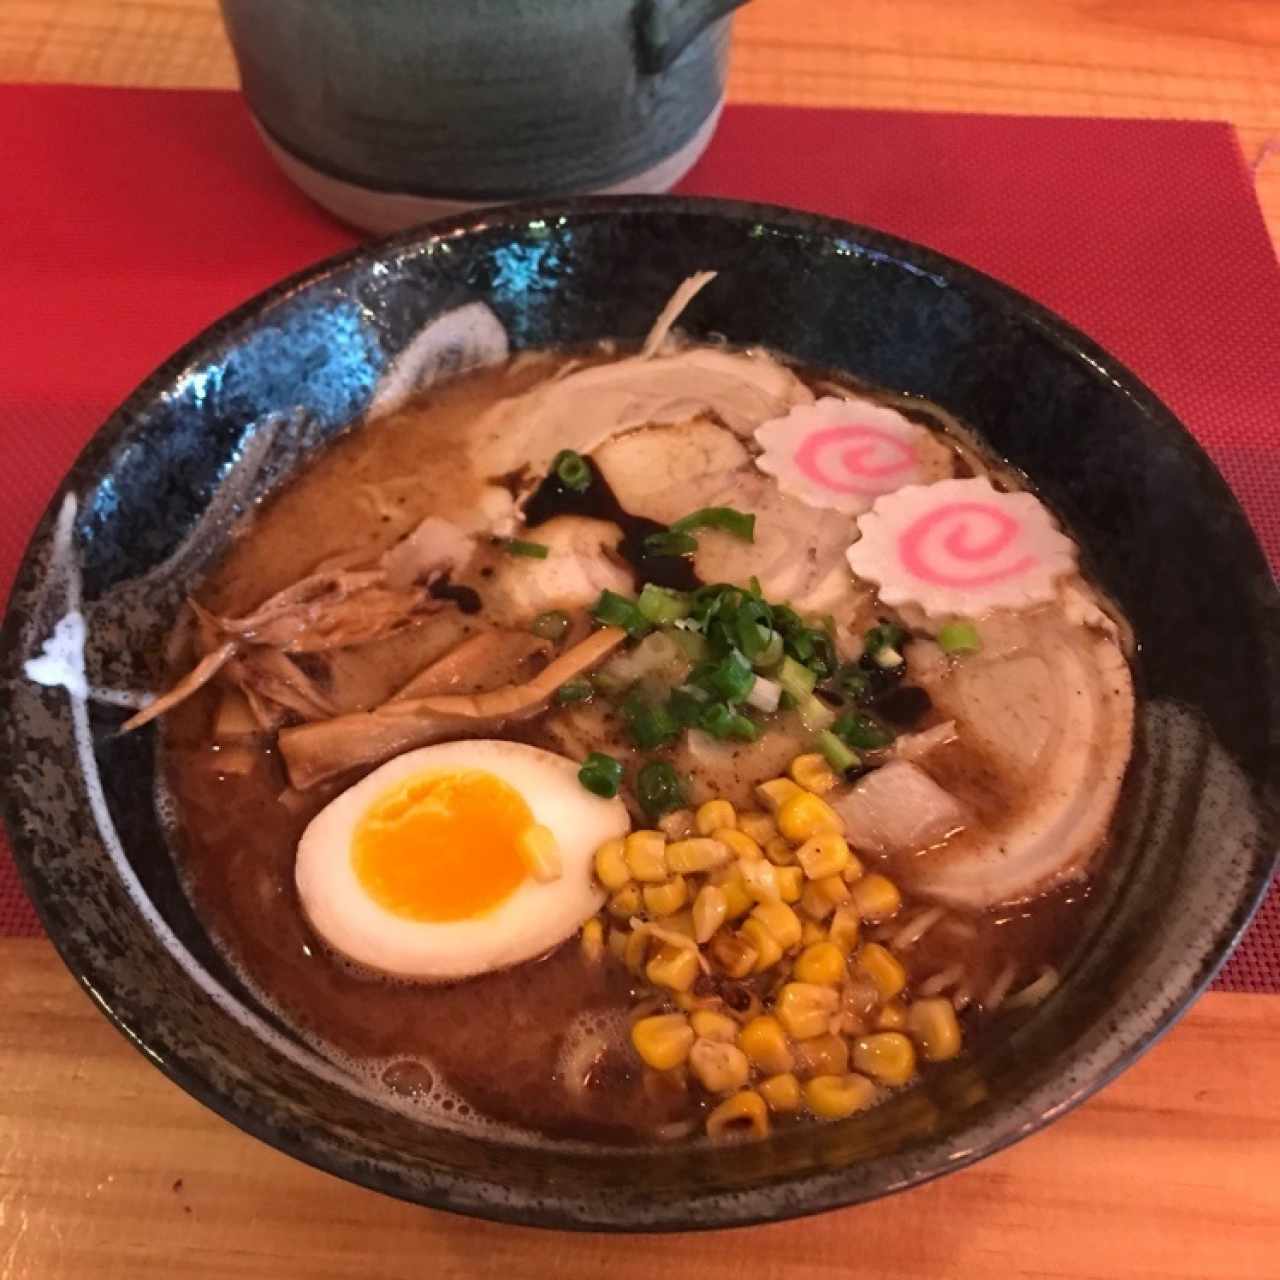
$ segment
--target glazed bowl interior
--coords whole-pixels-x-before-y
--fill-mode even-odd
[[[632,199],[493,211],[425,229],[318,267],[246,305],[173,358],[112,417],[81,456],[34,537],[6,618],[0,674],[9,829],[27,885],[67,964],[106,1013],[175,1081],[236,1124],[300,1158],[366,1185],[433,1206],[548,1226],[648,1229],[711,1227],[787,1217],[871,1198],[959,1167],[1029,1132],[1100,1086],[1152,1042],[1214,974],[1264,891],[1276,850],[1277,600],[1267,565],[1224,483],[1178,423],[1136,379],[1090,341],[1019,295],[938,255],[863,228],[776,209],[704,201]],[[224,549],[237,517],[361,415],[410,341],[434,318],[465,303],[484,303],[517,349],[640,339],[678,281],[703,267],[722,272],[682,318],[691,336],[755,345],[939,403],[1021,470],[1073,531],[1092,577],[1119,603],[1138,636],[1139,741],[1102,887],[1063,984],[1049,1000],[872,1113],[727,1149],[678,1146],[631,1154],[465,1137],[385,1109],[351,1089],[251,998],[218,955],[184,897],[155,804],[153,733],[114,736],[124,710],[27,681],[21,671],[68,609],[83,604],[91,685],[155,685],[159,650],[184,596]],[[445,376],[466,354],[462,346],[438,353],[427,372]]]

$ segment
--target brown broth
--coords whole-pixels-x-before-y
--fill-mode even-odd
[[[441,1077],[480,1114],[556,1137],[613,1142],[644,1141],[704,1111],[708,1100],[677,1071],[660,1080],[636,1067],[624,1044],[627,1014],[633,1003],[632,981],[619,964],[588,964],[575,940],[538,961],[450,986],[392,983],[362,972],[333,956],[309,929],[292,880],[296,843],[310,819],[359,774],[302,795],[290,791],[268,738],[249,739],[231,751],[208,745],[215,693],[208,689],[179,708],[166,722],[166,777],[181,819],[181,868],[196,910],[239,971],[295,1026],[340,1059],[375,1064],[389,1093],[423,1093],[424,1074]],[[496,398],[516,393],[557,366],[544,361],[457,379],[395,415],[345,436],[259,512],[197,594],[203,604],[221,613],[242,613],[329,557],[358,548],[380,553],[432,512],[445,515],[474,503],[484,478],[461,474],[456,458],[469,423]],[[1010,956],[1018,956],[1021,982],[1058,956],[1079,930],[1083,893],[1063,892],[1016,910],[977,918],[947,917],[904,955],[913,984],[954,963],[963,963],[975,1011]],[[461,638],[472,623],[451,611],[379,643],[373,703]],[[566,1046],[566,1031],[599,1015],[613,1033]],[[556,735],[535,720],[521,729],[520,737],[556,750]],[[884,937],[928,905],[908,902]],[[545,516],[566,509],[548,492]],[[591,510],[632,528],[619,513]]]

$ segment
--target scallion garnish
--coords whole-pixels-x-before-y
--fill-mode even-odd
[[[618,626],[633,636],[644,635],[650,628],[649,624],[635,602],[610,590],[604,589],[592,610],[593,618],[605,625]]]
[[[982,646],[980,634],[973,623],[961,620],[947,623],[939,630],[937,638],[939,646],[948,654],[957,655],[979,652]]]
[[[554,459],[552,466],[557,477],[566,488],[578,493],[584,492],[590,485],[592,477],[590,467],[585,458],[573,450],[561,450]]]
[[[754,741],[759,732],[756,723],[744,714],[736,712],[727,704],[718,702],[706,707],[699,718],[698,727],[718,740]]]
[[[561,640],[569,629],[570,621],[568,614],[561,610],[551,610],[536,616],[531,625],[532,632],[541,638],[553,641]]]
[[[643,547],[645,554],[653,556],[683,556],[693,554],[697,549],[697,540],[689,533],[667,530],[649,535],[644,539]]]
[[[545,544],[513,538],[500,539],[500,544],[507,553],[516,556],[539,559],[546,559],[549,553],[549,549]]]
[[[554,696],[554,701],[562,706],[585,701],[591,698],[594,692],[594,688],[590,681],[584,678],[576,678],[568,681],[558,688]]]
[[[596,752],[591,752],[580,768],[578,776],[582,786],[594,794],[604,798],[612,798],[617,795],[622,776],[622,764],[610,756]]]
[[[636,602],[638,610],[648,622],[659,625],[675,621],[687,617],[691,607],[689,598],[687,594],[662,587],[653,583],[648,583],[644,587]]]
[[[859,756],[853,751],[831,730],[822,730],[816,734],[815,741],[824,757],[833,769],[843,772],[860,764]]]
[[[643,749],[651,749],[666,744],[679,734],[681,726],[666,705],[652,701],[639,692],[634,692],[623,702],[621,710],[627,723],[629,734],[635,745]]]
[[[744,700],[750,692],[756,680],[756,676],[750,663],[738,649],[731,649],[721,661],[707,670],[703,679],[708,687],[728,702],[735,703]]]
[[[864,655],[874,658],[882,649],[900,650],[906,639],[907,634],[904,628],[894,623],[882,620],[880,624],[871,628],[866,632],[864,640]]]
[[[791,656],[784,657],[776,675],[776,679],[784,691],[799,705],[811,696],[816,682],[816,674]]]
[[[700,509],[672,523],[669,528],[674,532],[688,533],[698,529],[709,528],[719,529],[747,542],[754,541],[755,514],[721,506]]]
[[[832,731],[849,746],[858,750],[875,750],[888,746],[894,739],[894,732],[871,715],[863,713],[847,713],[838,717],[832,727]]]
[[[684,781],[671,764],[665,761],[649,761],[638,771],[636,783],[637,799],[646,814],[655,819],[667,812],[681,807],[686,803],[687,789]]]

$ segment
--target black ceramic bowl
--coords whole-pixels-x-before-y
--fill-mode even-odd
[[[703,201],[646,198],[507,209],[443,223],[337,259],[282,284],[218,323],[159,370],[100,430],[66,479],[32,541],[6,619],[0,665],[6,816],[27,886],[67,964],[108,1017],[174,1081],[245,1130],[310,1163],[395,1196],[476,1215],[551,1226],[640,1229],[713,1227],[782,1218],[869,1199],[958,1168],[1032,1131],[1097,1089],[1151,1044],[1209,980],[1245,926],[1270,876],[1276,847],[1280,608],[1265,561],[1227,488],[1186,432],[1142,384],[1097,346],[1025,298],[943,257],[868,229],[777,209]],[[1072,528],[1098,581],[1121,603],[1139,636],[1140,744],[1104,893],[1062,988],[1026,1019],[872,1113],[729,1150],[669,1149],[630,1155],[501,1145],[414,1124],[347,1090],[248,998],[216,954],[180,890],[153,797],[153,737],[113,737],[121,710],[29,682],[22,672],[61,615],[83,597],[91,684],[120,687],[156,679],[156,654],[183,593],[224,546],[236,513],[299,465],[308,450],[357,422],[389,363],[441,311],[477,299],[492,308],[516,348],[639,338],[681,277],[708,266],[724,274],[691,305],[682,322],[694,334],[721,334],[941,403],[1026,473]]]

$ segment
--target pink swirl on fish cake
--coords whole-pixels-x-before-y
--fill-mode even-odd
[[[915,469],[918,460],[914,448],[890,432],[870,425],[851,424],[827,427],[812,432],[804,438],[793,455],[800,473],[817,485],[839,493],[876,495],[897,486],[885,483],[886,479]]]
[[[996,567],[984,569],[982,564],[989,564],[1015,546],[1024,524],[990,503],[968,501],[949,503],[936,507],[907,528],[899,537],[899,554],[904,567],[916,578],[937,586],[977,588],[1018,576],[1035,567],[1037,560],[1034,555],[1025,554]],[[966,563],[975,566],[972,572],[957,571]],[[984,534],[981,527],[984,522],[988,527]]]

